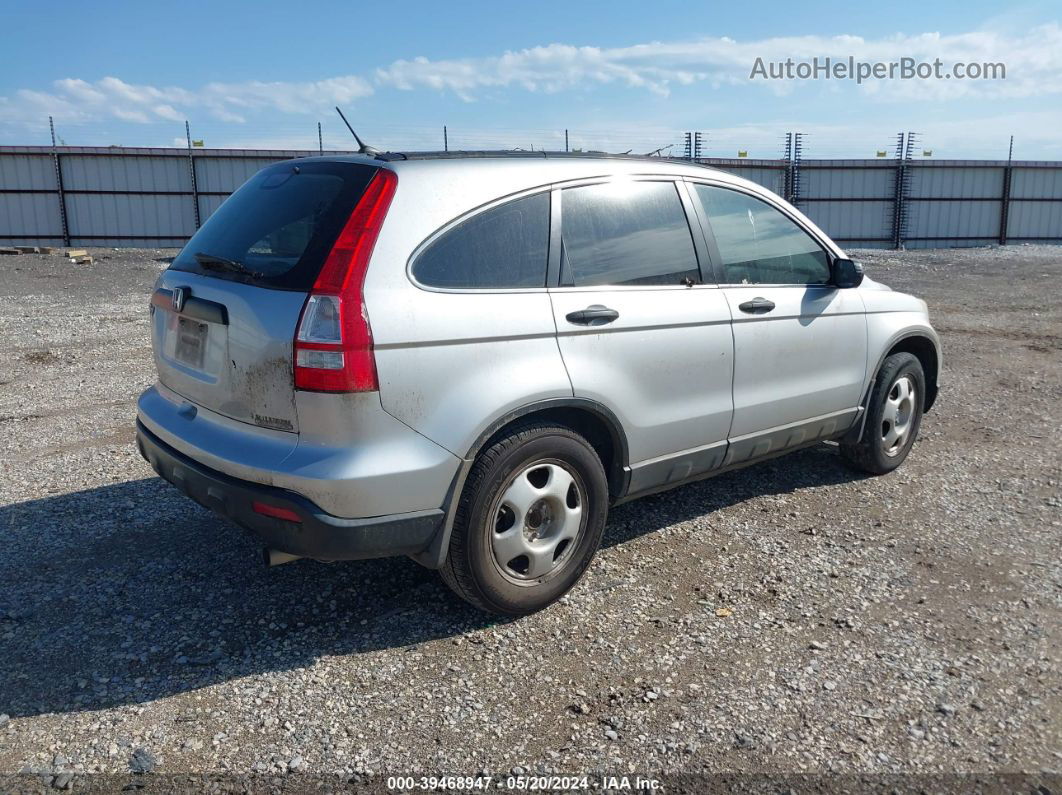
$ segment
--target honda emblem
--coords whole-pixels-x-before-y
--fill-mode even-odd
[[[187,288],[181,287],[176,287],[172,289],[171,305],[174,312],[179,313],[183,311],[187,296]]]

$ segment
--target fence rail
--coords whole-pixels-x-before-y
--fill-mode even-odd
[[[742,176],[788,198],[837,241],[851,247],[942,247],[1033,242],[1062,243],[1062,161],[913,160],[904,158],[867,160],[768,160],[701,158],[697,162]],[[317,155],[317,151],[154,148],[4,146],[0,148],[0,245],[181,246],[232,191],[265,165],[282,160]]]

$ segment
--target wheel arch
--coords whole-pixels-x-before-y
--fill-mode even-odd
[[[608,479],[610,496],[615,497],[625,491],[628,456],[627,439],[619,420],[613,412],[599,402],[583,398],[558,398],[545,400],[523,406],[496,419],[482,432],[464,457],[466,461],[473,462],[480,452],[506,433],[514,425],[532,420],[551,421],[568,427],[584,436],[600,457]]]
[[[887,357],[896,353],[905,352],[912,354],[919,360],[925,376],[926,384],[926,395],[923,402],[923,412],[928,412],[935,402],[938,392],[939,363],[940,357],[937,345],[931,338],[918,332],[905,335],[894,341],[879,361],[875,373],[875,377],[882,364]]]
[[[594,400],[570,397],[548,399],[525,405],[510,411],[491,422],[478,436],[465,455],[448,493],[444,511],[446,517],[444,525],[431,544],[422,552],[412,556],[414,560],[430,568],[440,568],[445,561],[457,506],[469,470],[480,453],[515,425],[536,420],[556,423],[570,428],[586,438],[601,460],[608,480],[610,502],[625,494],[629,483],[628,444],[621,422],[609,408]]]
[[[899,334],[889,340],[872,370],[860,402],[860,419],[846,435],[843,440],[847,443],[856,443],[862,438],[867,416],[867,406],[878,375],[885,360],[895,353],[906,352],[915,356],[922,366],[926,381],[926,394],[923,404],[923,411],[928,412],[935,402],[939,389],[939,372],[941,359],[938,342],[923,330],[910,330]]]

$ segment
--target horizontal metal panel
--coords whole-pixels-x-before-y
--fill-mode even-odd
[[[835,241],[850,254],[853,249],[888,249],[892,247],[891,241],[885,241],[872,239],[870,240],[855,240]]]
[[[1062,202],[1042,202],[1013,200],[1009,206],[1007,232],[1008,238],[1062,238]]]
[[[893,209],[891,200],[882,201],[863,201],[857,202],[833,201],[798,203],[799,209],[803,212],[832,238],[855,239],[891,237]]]
[[[1010,194],[1012,198],[1062,198],[1062,169],[1049,169],[1013,168],[1012,173],[1011,189]]]
[[[122,237],[111,238],[81,237],[71,236],[71,245],[85,247],[136,248],[180,248],[187,242],[187,238],[138,237],[134,239]]]
[[[0,190],[8,189],[19,190],[55,190],[57,185],[53,158],[49,155],[12,154],[0,156]]]
[[[109,156],[67,156],[60,158],[65,190],[117,190],[170,192],[191,190],[190,172],[187,159],[178,157],[127,157],[119,155]]]
[[[259,158],[213,158],[205,159],[195,158],[198,191],[208,192],[231,192],[235,190],[261,169],[283,159]]]
[[[912,201],[907,204],[908,220],[906,237],[913,238],[927,237],[948,238],[978,237],[997,238],[999,233],[1000,213],[1000,201],[930,201],[924,202]]]
[[[961,167],[936,167],[919,165],[910,167],[908,171],[910,178],[910,197],[970,198],[998,198],[1002,195],[1004,169],[996,167],[979,168]]]
[[[834,169],[814,168],[799,170],[799,191],[801,197],[858,198],[891,198],[895,195],[895,169],[874,168],[862,169]]]
[[[205,223],[208,218],[212,215],[227,197],[210,195],[204,196],[199,196],[199,205],[201,222]]]
[[[46,237],[36,237],[28,236],[26,237],[8,237],[0,238],[0,247],[29,246],[42,246],[61,247],[65,245],[62,236]]]
[[[0,235],[51,236],[63,234],[57,194],[43,193],[17,194],[0,194]],[[0,246],[14,245],[6,240],[0,240]]]
[[[194,230],[194,213],[190,198],[185,196],[90,195],[76,194],[67,196],[67,212],[71,236],[155,236],[168,238],[172,236],[190,236]]]
[[[749,167],[745,168],[730,166],[724,166],[717,169],[746,179],[781,195],[784,188],[784,170],[778,169]]]
[[[926,240],[920,240],[906,241],[904,245],[905,249],[963,248],[988,247],[996,245],[998,240],[990,237],[973,239],[963,238],[949,238]]]

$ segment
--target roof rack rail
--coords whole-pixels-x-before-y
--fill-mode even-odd
[[[439,150],[433,151],[388,152],[379,153],[376,157],[387,161],[398,160],[458,159],[467,158],[493,158],[497,157],[553,159],[572,158],[623,159],[638,160],[681,160],[681,158],[675,158],[623,153],[619,154],[596,151],[567,152],[563,151],[532,150]]]

